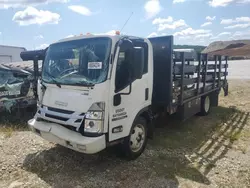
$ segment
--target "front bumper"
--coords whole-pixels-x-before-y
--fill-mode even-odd
[[[51,123],[36,121],[36,119],[32,119],[28,121],[28,124],[32,132],[33,132],[45,139],[51,142],[56,143],[63,146],[79,152],[89,154],[93,154],[98,152],[106,148],[106,142],[105,135],[104,135],[97,137],[85,137],[81,135],[82,134],[70,130],[64,127],[54,123]]]

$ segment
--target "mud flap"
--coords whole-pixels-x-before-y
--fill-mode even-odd
[[[215,91],[210,94],[211,106],[213,107],[217,107],[219,102],[219,92],[217,91]]]
[[[228,96],[228,83],[225,83],[224,87],[223,88],[224,92],[224,96]]]

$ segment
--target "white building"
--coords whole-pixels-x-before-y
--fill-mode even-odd
[[[26,51],[27,50],[23,47],[20,47],[10,46],[0,45],[0,63],[18,62],[22,61],[21,56],[20,58],[20,54],[22,51]]]

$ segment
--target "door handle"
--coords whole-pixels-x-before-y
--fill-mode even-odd
[[[147,101],[149,97],[149,88],[146,88],[145,91],[145,101]]]

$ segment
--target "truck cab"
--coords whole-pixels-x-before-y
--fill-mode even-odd
[[[110,145],[119,144],[122,150],[127,157],[133,159],[139,156],[143,151],[146,145],[147,139],[150,135],[149,133],[151,117],[148,109],[150,108],[153,86],[153,52],[151,43],[148,39],[130,36],[112,35],[94,35],[88,34],[64,39],[50,45],[46,50],[43,61],[43,66],[41,76],[38,80],[37,85],[37,93],[38,97],[37,112],[33,119],[29,120],[28,124],[32,131],[43,138],[51,142],[56,143],[79,152],[90,154],[98,153]]]

